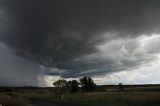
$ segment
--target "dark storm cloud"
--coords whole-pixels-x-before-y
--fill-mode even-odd
[[[112,72],[112,70],[118,71],[120,69],[113,68],[117,63],[113,59],[107,58],[102,61],[96,58],[87,60],[83,57],[99,52],[96,46],[101,44],[106,41],[110,42],[109,41],[113,39],[128,37],[134,38],[142,34],[157,33],[159,32],[160,20],[160,1],[158,0],[0,0],[1,4],[5,8],[1,9],[4,14],[5,12],[6,22],[2,24],[4,29],[1,33],[1,41],[14,50],[14,53],[27,59],[33,60],[37,62],[46,66],[53,67],[60,69],[73,74],[72,76],[81,75],[81,71],[92,70],[99,68],[105,64],[108,64],[103,68],[108,68],[108,72]],[[107,32],[116,33],[116,35],[107,39],[102,35]],[[136,60],[128,61],[126,58],[122,64],[126,63],[131,65],[136,64]],[[107,71],[102,71],[103,74]],[[5,16],[2,13],[1,16]]]
[[[0,43],[0,86],[37,86],[38,81],[37,78],[38,74],[40,74],[39,71],[40,70],[39,65],[33,62],[28,61],[19,57],[14,56],[13,54],[9,53],[9,50],[4,44]]]

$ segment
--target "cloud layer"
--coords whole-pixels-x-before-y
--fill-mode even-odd
[[[159,52],[159,35],[160,17],[159,13],[160,9],[160,0],[123,0],[119,1],[115,0],[67,0],[44,0],[0,0],[0,4],[2,5],[0,12],[1,31],[0,40],[12,50],[17,55],[51,68],[46,69],[46,73],[49,75],[60,75],[64,77],[71,77],[99,75],[125,70],[130,70],[155,60],[156,56]]]

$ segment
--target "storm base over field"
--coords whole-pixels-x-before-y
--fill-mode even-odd
[[[97,80],[97,84],[114,84],[119,82],[132,83],[160,83],[160,79],[158,77],[160,74],[160,18],[160,0],[79,0],[13,0],[0,0],[0,58],[1,56],[0,65],[0,85],[14,85],[16,86],[21,85],[48,86],[57,76],[65,78],[78,78],[84,76],[90,76]],[[18,79],[15,81],[11,80],[13,79]]]

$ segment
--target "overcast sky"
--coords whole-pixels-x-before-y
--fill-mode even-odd
[[[97,84],[116,84],[120,82],[127,84],[141,84],[160,83],[160,37],[160,0],[33,0],[0,0],[0,86],[7,86],[51,86],[53,81],[54,81],[61,77],[67,79],[78,78],[84,76],[93,77]]]

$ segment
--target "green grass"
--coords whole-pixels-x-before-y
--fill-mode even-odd
[[[0,104],[7,104],[3,106],[26,106],[26,100],[21,97],[28,97],[44,99],[54,101],[71,102],[75,103],[86,104],[97,104],[98,106],[102,105],[107,106],[160,106],[160,86],[153,85],[151,86],[145,86],[141,85],[143,86],[125,86],[124,88],[124,92],[120,92],[120,91],[117,86],[106,86],[98,87],[96,91],[100,91],[99,92],[81,93],[80,92],[78,93],[72,94],[68,92],[70,91],[65,90],[64,96],[64,100],[62,101],[60,95],[58,95],[57,89],[51,88],[43,88],[31,89],[33,88],[27,89],[19,89],[18,92],[9,94],[7,93],[3,93],[3,95],[0,95]],[[8,99],[6,95],[11,95],[9,99]]]
[[[92,92],[88,93],[80,93],[72,94],[68,93],[64,94],[64,102],[68,102],[81,103],[105,105],[110,106],[160,106],[160,92]],[[29,97],[32,97],[44,99],[55,101],[60,101],[60,96],[52,92],[38,93],[39,92],[33,93],[34,92],[30,93],[25,93],[21,94],[21,95]]]
[[[74,94],[66,95],[65,94],[64,100],[66,101],[81,102],[88,103],[99,104],[112,105],[125,106],[123,105],[132,106],[147,106],[158,105],[156,106],[160,105],[160,93],[156,94],[158,93],[132,93],[120,92],[104,93],[106,92],[102,93],[96,92],[98,93],[88,93],[80,94],[72,95]]]

